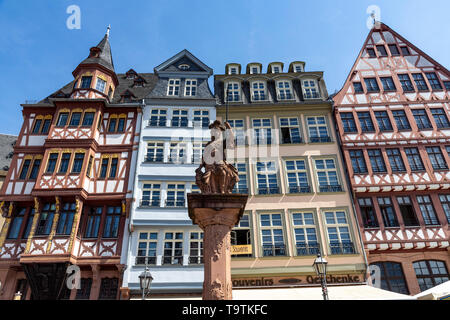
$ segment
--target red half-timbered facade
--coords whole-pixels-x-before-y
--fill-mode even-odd
[[[355,198],[355,202],[369,263],[380,268],[382,288],[403,293],[415,294],[449,279],[450,258],[449,254],[450,190],[450,72],[385,24],[377,22],[371,30],[343,87],[334,97],[336,122]]]
[[[5,223],[0,235],[0,300],[13,299],[17,292],[22,293],[22,299],[118,299],[122,276],[125,266],[120,264],[122,239],[132,198],[132,191],[141,120],[141,101],[126,98],[125,92],[133,91],[134,80],[125,75],[118,75],[114,72],[108,33],[96,47],[91,48],[89,57],[78,66],[73,73],[75,80],[39,103],[22,105],[24,122],[14,150],[14,156],[0,195],[2,214],[5,218]],[[80,271],[80,288],[69,289],[66,284],[69,278],[77,275],[67,270],[70,265],[76,265]],[[133,97],[143,97],[151,91],[151,76],[146,74],[147,81],[133,92]]]

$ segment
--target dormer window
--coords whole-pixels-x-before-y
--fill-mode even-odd
[[[254,65],[250,67],[250,74],[260,74],[261,71],[260,70],[259,66],[255,65]]]
[[[252,98],[253,101],[257,101],[266,100],[265,82],[261,81],[256,81],[251,84]]]
[[[137,77],[137,73],[132,69],[130,69],[126,74],[126,78],[129,79],[135,79]]]
[[[143,78],[139,77],[135,79],[134,83],[134,87],[144,87],[144,84],[145,80]]]
[[[81,89],[85,89],[90,88],[92,79],[92,76],[83,76],[81,80],[81,84],[80,87]]]
[[[97,90],[103,93],[105,89],[106,85],[106,81],[98,77],[97,79],[96,90]]]
[[[277,89],[278,99],[281,100],[291,100],[293,99],[290,81],[284,80],[282,80],[277,82]]]
[[[272,68],[272,73],[280,73],[281,71],[281,66],[279,65],[274,65]]]
[[[185,96],[196,96],[197,82],[197,80],[193,79],[186,79],[185,84]]]
[[[182,64],[177,67],[181,70],[186,71],[190,69],[190,66],[186,64]]]
[[[180,83],[180,79],[170,79],[169,82],[168,86],[168,90],[167,95],[170,96],[177,96],[179,95]]]
[[[307,99],[316,99],[320,97],[318,88],[317,83],[315,80],[304,80],[303,83],[303,90],[304,98]]]
[[[300,64],[295,64],[294,67],[294,72],[299,73],[304,71],[303,68],[304,67]]]
[[[238,70],[237,67],[230,67],[230,74],[237,74],[238,73],[237,70]]]
[[[240,101],[240,83],[236,82],[231,82],[227,84],[227,89],[225,94],[227,98],[227,101],[236,102],[236,101]]]

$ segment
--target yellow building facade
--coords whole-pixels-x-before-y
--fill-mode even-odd
[[[366,262],[347,182],[332,118],[332,106],[328,96],[322,72],[304,72],[304,62],[293,62],[287,72],[283,73],[283,63],[270,63],[266,73],[262,73],[262,65],[258,63],[248,64],[245,75],[240,73],[240,64],[228,64],[224,75],[215,75],[215,90],[218,101],[217,118],[222,121],[228,120],[234,131],[236,148],[228,152],[227,159],[238,169],[240,180],[235,189],[235,193],[249,193],[249,198],[244,216],[232,232],[232,279],[234,288],[318,285],[320,281],[311,267],[318,252],[328,260],[328,284],[354,284],[365,282]]]

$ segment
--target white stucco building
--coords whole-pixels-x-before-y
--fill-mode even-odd
[[[151,288],[151,296],[164,296],[171,294],[201,293],[203,281],[203,235],[199,226],[193,226],[188,214],[186,193],[198,192],[198,188],[195,184],[195,169],[200,165],[202,148],[210,138],[208,127],[212,120],[216,118],[214,97],[208,85],[208,80],[213,71],[188,51],[183,50],[154,69],[157,80],[155,87],[145,100],[142,119],[133,194],[134,202],[129,219],[129,225],[124,238],[122,263],[127,265],[124,275],[122,290],[128,291],[132,299],[140,295],[139,275],[144,271],[147,264],[154,279]]]

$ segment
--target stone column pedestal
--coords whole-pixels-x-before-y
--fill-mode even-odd
[[[196,223],[204,232],[203,247],[204,266],[203,300],[232,300],[231,263],[231,255],[230,234],[231,230],[240,220],[244,212],[245,206],[249,195],[231,194],[188,194],[188,199],[189,215],[195,225]]]

